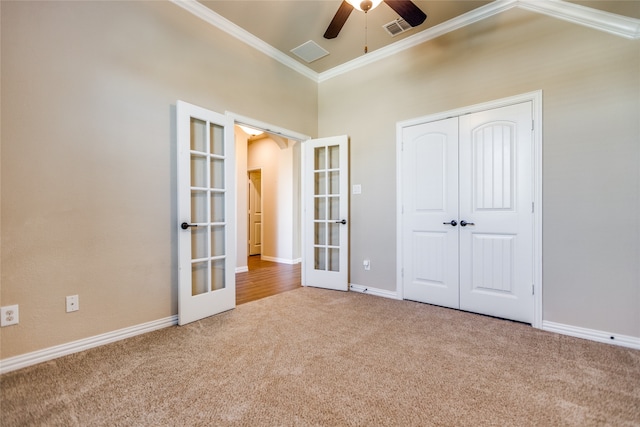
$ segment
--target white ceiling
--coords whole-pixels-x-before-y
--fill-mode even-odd
[[[365,42],[371,55],[376,51],[394,44],[408,37],[428,32],[435,27],[439,28],[459,19],[461,15],[480,14],[481,9],[509,2],[504,0],[414,0],[415,4],[427,14],[426,22],[395,37],[390,36],[381,26],[400,17],[384,2],[367,14],[354,9],[337,38],[330,40],[322,38],[326,28],[343,0],[198,0],[199,3],[292,59],[316,73],[322,73],[355,59],[363,59]],[[587,6],[586,13],[590,10],[603,11],[625,17],[640,19],[640,0],[594,0],[563,2],[556,0],[520,0],[531,9],[544,4],[545,11],[554,10],[558,4]],[[328,51],[330,54],[309,64],[289,51],[311,40]],[[178,3],[182,0],[172,0]]]

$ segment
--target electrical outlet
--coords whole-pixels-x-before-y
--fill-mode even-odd
[[[14,325],[19,323],[19,305],[14,305],[10,306],[0,307],[0,316],[1,314],[0,323],[1,327],[7,326]]]
[[[366,259],[364,261],[363,259],[363,264],[364,270],[370,270],[370,260]]]
[[[67,313],[77,311],[79,310],[79,296],[77,295],[73,295],[71,296],[67,296],[66,299],[66,311]]]

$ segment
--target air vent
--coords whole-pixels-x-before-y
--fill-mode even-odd
[[[329,52],[311,40],[291,50],[291,52],[299,57],[308,63],[315,61],[329,54]]]
[[[395,36],[408,30],[412,28],[404,19],[400,18],[386,24],[382,26],[391,36]]]

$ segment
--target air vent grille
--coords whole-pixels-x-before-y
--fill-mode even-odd
[[[330,53],[316,43],[311,40],[291,50],[291,52],[299,57],[308,63],[310,63],[323,57]]]
[[[386,24],[382,27],[393,37],[406,31],[412,28],[404,19],[400,18]]]

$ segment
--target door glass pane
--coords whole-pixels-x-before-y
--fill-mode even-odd
[[[191,154],[191,187],[207,187],[208,180],[207,177],[207,170],[206,157],[199,155]]]
[[[224,226],[211,226],[211,256],[216,257],[225,255],[225,230]]]
[[[340,244],[340,230],[341,224],[331,223],[329,225],[329,242],[328,244],[332,246],[339,246]]]
[[[211,193],[211,222],[217,223],[225,221],[225,193]]]
[[[200,259],[205,258],[209,256],[208,251],[207,227],[191,227],[191,241],[192,259]]]
[[[314,250],[314,269],[317,270],[326,270],[326,249],[323,247],[316,247]]]
[[[313,233],[315,234],[314,243],[318,245],[325,245],[326,243],[326,223],[322,222],[316,222],[314,225],[315,232]]]
[[[328,261],[329,266],[328,270],[331,271],[339,271],[339,249],[337,248],[330,248],[329,250],[328,248],[329,256],[329,263]]]
[[[316,197],[315,200],[314,219],[318,220],[322,220],[326,219],[326,197]]]
[[[211,280],[211,290],[217,290],[226,288],[225,277],[225,259],[220,260],[215,260],[211,262],[212,275]]]
[[[325,159],[326,155],[326,151],[325,147],[317,147],[318,148],[315,148],[314,160],[315,158],[314,165],[314,169],[317,170],[321,170],[326,169],[326,161]]]
[[[206,124],[204,121],[191,117],[191,140],[190,149],[195,151],[206,152],[207,145],[206,130]]]
[[[334,195],[339,194],[339,189],[340,191],[339,184],[340,184],[339,180],[340,176],[338,171],[331,171],[333,172],[329,172],[329,194],[333,194]]]
[[[191,190],[191,223],[207,223],[207,193],[204,191]]]
[[[216,124],[211,123],[210,126],[210,139],[211,137],[210,153],[213,154],[223,156],[224,154],[224,127]]]
[[[329,220],[339,220],[339,201],[340,203],[339,197],[330,197],[328,198],[329,206]]]
[[[316,195],[322,195],[326,194],[326,173],[324,172],[316,172],[314,175],[315,186],[314,193]]]
[[[339,146],[335,145],[336,146],[330,146],[328,147],[329,153],[329,164],[328,168],[331,169],[338,169],[339,167]]]
[[[212,188],[217,189],[224,189],[224,159],[212,158],[211,161],[211,179],[210,183]]]
[[[202,294],[208,292],[208,262],[200,262],[192,264],[192,294],[193,296]]]

